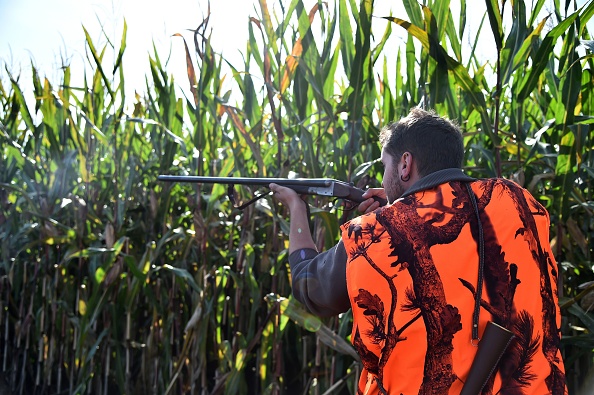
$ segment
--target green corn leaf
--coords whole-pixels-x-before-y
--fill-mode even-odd
[[[458,28],[460,40],[465,36],[464,35],[465,30],[467,21],[467,4],[466,0],[460,0],[460,12],[458,22]],[[479,31],[480,33],[480,28]]]
[[[585,325],[589,333],[594,333],[594,318],[593,318],[577,304],[573,303],[572,305],[568,307],[568,311],[572,314],[579,318],[581,322]]]
[[[337,351],[350,356],[357,360],[359,359],[358,355],[350,343],[338,336],[334,332],[321,322],[320,318],[307,312],[304,308],[300,306],[292,299],[281,298],[273,294],[266,295],[266,300],[271,303],[278,303],[280,306],[281,314],[288,316],[292,320],[296,322],[300,326],[318,335],[321,341],[329,347]]]
[[[566,125],[574,124],[575,109],[581,93],[582,73],[582,67],[580,67],[578,55],[575,50],[576,43],[574,39],[566,38],[565,43],[566,51],[563,52],[567,54],[565,63],[568,65],[565,68],[566,72],[561,80],[561,91],[562,97],[558,98],[559,102],[562,102],[565,110],[563,114],[557,117],[558,121]]]
[[[340,233],[339,225],[335,214],[322,210],[314,211],[316,210],[311,210],[312,214],[317,217],[322,219],[324,226],[324,230],[326,237],[326,244],[325,248],[329,249],[334,245],[336,240]]]
[[[370,44],[371,41],[368,33],[371,27],[372,2],[369,0],[362,0],[357,21],[357,31],[355,37],[355,54],[349,78],[350,85],[353,89],[353,93],[348,96],[348,111],[350,120],[356,122],[362,118],[363,114],[363,104],[367,97],[368,90],[373,82],[373,73],[371,61]]]
[[[268,7],[267,0],[259,0],[260,7],[262,14],[262,22],[264,25],[264,30],[268,38],[267,42],[270,47],[274,53],[278,53],[277,36],[273,27],[272,21]]]
[[[315,16],[319,9],[318,4],[315,4],[308,14],[302,7],[298,7],[299,14],[298,23],[299,34],[303,47],[302,59],[306,62],[309,68],[315,69],[320,62],[320,54],[316,45],[312,32],[312,24],[314,21]]]
[[[118,52],[118,55],[116,59],[112,73],[115,74],[117,70],[121,67],[124,53],[126,48],[127,25],[127,23],[125,19],[124,18],[124,23],[121,40],[120,44],[120,48]]]
[[[545,2],[545,0],[537,0],[536,3],[531,3],[534,5],[531,9],[531,14],[529,19],[528,26],[533,26],[539,15]]]
[[[415,26],[420,27],[424,26],[422,13],[419,6],[419,2],[414,0],[403,0],[403,4],[410,20]]]
[[[187,270],[185,269],[174,267],[168,264],[166,264],[161,267],[161,269],[169,271],[178,277],[184,280],[195,292],[200,293],[201,291],[200,287],[197,284],[195,280]]]
[[[335,93],[336,73],[338,67],[338,63],[340,52],[340,43],[336,48],[330,60],[324,63],[323,67],[323,71],[322,75],[326,77],[323,85],[322,97],[329,98]],[[333,114],[333,111],[328,112]]]
[[[334,15],[334,17],[330,19],[329,25],[327,27],[328,22],[324,23],[324,10],[323,6],[320,10],[320,18],[322,21],[322,25],[324,29],[327,26],[326,38],[323,44],[323,48],[320,57],[322,65],[328,61],[333,55],[332,54],[338,49],[332,47],[334,40],[336,36],[336,29],[338,26],[338,15]]]
[[[458,62],[462,62],[462,46],[454,25],[454,19],[451,14],[451,10],[447,9],[450,13],[449,17],[447,18],[446,33],[453,51],[455,57]],[[461,10],[460,18],[465,19],[465,15],[461,14],[466,10]],[[460,36],[461,38],[463,35],[463,29],[461,29]]]
[[[508,82],[513,70],[512,67],[512,61],[517,53],[523,46],[525,39],[529,32],[526,27],[526,12],[524,2],[520,0],[514,4],[512,26],[508,36],[504,44],[504,47],[500,53],[500,59],[501,69],[500,73],[501,77],[501,85],[506,85]]]
[[[503,30],[501,10],[500,9],[498,0],[485,0],[486,5],[487,9],[487,15],[488,15],[494,39],[495,39],[496,47],[497,51],[501,50],[503,43]]]
[[[377,45],[372,51],[372,64],[375,64],[380,56],[382,54],[388,39],[390,36],[392,32],[392,26],[391,24],[387,24],[386,28],[380,41]]]
[[[342,64],[346,75],[350,75],[352,70],[355,53],[355,48],[352,29],[348,12],[347,4],[346,0],[339,0],[339,19],[340,45],[342,57]]]
[[[560,148],[557,160],[557,164],[555,170],[555,174],[561,181],[559,187],[562,188],[558,191],[557,202],[558,211],[564,220],[569,217],[569,195],[565,192],[572,190],[575,177],[574,169],[576,157],[575,148],[575,137],[573,133],[565,133],[562,137],[560,144]]]
[[[523,64],[528,60],[532,46],[538,39],[544,28],[546,24],[547,18],[546,18],[541,21],[533,31],[525,38],[520,48],[514,53],[511,71],[516,70]]]
[[[104,87],[109,94],[112,101],[115,102],[115,94],[111,88],[111,84],[108,78],[103,69],[102,64],[102,55],[99,55],[96,50],[91,38],[88,32],[83,25],[83,28],[86,39],[87,46],[88,46],[92,56],[95,61],[95,65],[97,68],[99,74],[104,83]]]
[[[405,69],[407,78],[406,79],[406,92],[410,92],[411,98],[412,103],[419,103],[418,88],[416,83],[417,77],[416,79],[415,71],[417,68],[417,60],[414,43],[412,34],[407,37],[406,50],[406,65]]]
[[[550,31],[545,37],[533,59],[533,65],[527,77],[518,85],[518,101],[523,102],[534,89],[542,73],[549,63],[549,59],[552,54],[556,41],[560,35],[564,33],[575,20],[578,16],[577,12],[571,15]]]
[[[10,75],[10,79],[15,96],[15,100],[18,107],[20,111],[20,114],[28,129],[36,136],[36,128],[34,124],[33,119],[30,112],[28,108],[22,91],[17,81]]]
[[[583,10],[579,17],[580,23],[580,32],[579,30],[580,37],[583,36],[585,31],[588,27],[588,23],[590,20],[594,15],[594,2],[590,1],[585,3],[583,7],[579,10]],[[590,34],[592,33],[591,31]]]
[[[39,74],[36,68],[32,65],[31,67],[33,84],[33,91],[36,99],[35,102],[35,112],[36,114],[39,110],[41,105],[41,100],[37,99],[40,98],[44,95],[43,90],[43,88]]]
[[[322,171],[319,165],[316,155],[316,150],[314,144],[314,140],[311,134],[307,128],[302,127],[300,128],[301,134],[300,132],[301,140],[304,145],[304,154],[307,167],[311,172],[311,175],[315,178],[319,178],[323,177]]]
[[[436,36],[438,42],[440,43],[446,32],[448,25],[452,20],[450,5],[450,0],[440,0],[434,2],[431,8],[432,13],[435,17],[435,22],[437,27]]]

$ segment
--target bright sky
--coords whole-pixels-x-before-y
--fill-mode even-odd
[[[181,32],[187,39],[191,37],[187,29],[196,28],[208,11],[207,0],[0,0],[0,66],[6,64],[13,73],[22,70],[23,78],[27,74],[31,59],[38,70],[51,79],[60,75],[57,70],[62,63],[62,57],[71,61],[73,73],[81,69],[85,56],[85,38],[82,25],[88,30],[97,48],[102,48],[105,43],[105,36],[100,33],[102,27],[118,49],[125,17],[128,28],[124,65],[128,83],[143,89],[144,77],[148,70],[148,57],[154,42],[161,60],[165,61],[171,50],[173,59],[180,58],[180,62],[172,61],[172,68],[184,63],[183,41],[171,35]],[[222,51],[226,57],[237,56],[239,48],[244,48],[247,37],[248,15],[254,14],[251,2],[243,0],[213,0],[211,6],[211,17],[210,26],[213,30],[213,43],[215,48]]]
[[[144,90],[144,77],[148,71],[148,57],[154,42],[163,63],[171,50],[170,70],[179,85],[185,83],[185,58],[182,39],[171,36],[176,33],[183,33],[192,49],[190,29],[196,28],[207,13],[208,0],[0,0],[0,67],[7,67],[14,74],[21,72],[21,82],[27,83],[30,78],[30,61],[32,60],[39,72],[54,82],[59,81],[62,58],[68,59],[74,73],[81,72],[85,53],[85,39],[82,25],[86,27],[97,47],[102,48],[106,39],[101,33],[101,26],[118,48],[125,17],[128,27],[127,48],[125,53],[124,64],[128,89]],[[222,52],[225,59],[236,65],[244,64],[239,51],[244,51],[248,37],[248,17],[260,15],[258,0],[211,0],[211,19],[209,25],[212,30],[212,39],[214,50]],[[407,19],[399,1],[377,0],[374,4],[374,14],[382,16],[392,14]],[[484,13],[484,1],[472,0],[467,2],[469,9],[475,8],[475,15],[469,14],[469,30],[473,30],[472,24],[477,24]],[[382,20],[374,19],[377,35],[383,34]],[[306,8],[310,9],[318,0],[303,0]],[[403,30],[395,26],[393,30],[393,36],[403,35]],[[269,7],[278,7],[279,0],[268,0]],[[458,13],[457,7],[458,1],[452,0],[453,15]],[[487,20],[483,29],[490,31]],[[592,0],[578,0],[582,4]],[[335,3],[329,0],[331,6]]]

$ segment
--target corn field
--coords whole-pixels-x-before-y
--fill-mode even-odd
[[[127,28],[118,39],[101,37],[102,45],[85,30],[88,59],[83,82],[73,82],[68,63],[60,69],[60,81],[51,81],[32,65],[32,92],[26,91],[21,76],[6,67],[0,74],[0,394],[354,394],[361,366],[349,341],[351,314],[321,319],[310,314],[291,296],[286,209],[269,195],[240,211],[231,203],[226,186],[158,182],[159,174],[224,176],[336,178],[363,188],[381,185],[379,130],[420,104],[461,124],[466,144],[465,172],[475,177],[510,177],[528,189],[550,211],[552,244],[559,264],[562,319],[562,346],[570,394],[590,394],[594,385],[594,197],[594,42],[585,24],[594,16],[594,2],[555,1],[555,10],[539,19],[545,0],[487,1],[477,37],[467,37],[467,0],[458,0],[459,14],[453,15],[450,0],[403,1],[406,15],[376,15],[373,0],[338,0],[326,2],[283,1],[279,10],[259,0],[257,15],[245,20],[250,25],[242,64],[230,64],[210,44],[217,27],[198,19],[191,36],[171,37],[185,44],[187,76],[176,82],[157,52],[147,54],[146,90],[129,98],[126,88],[125,52]],[[339,238],[339,225],[357,213],[339,201],[310,196],[311,228],[319,249],[330,248]],[[250,186],[235,186],[236,199],[242,203],[262,192]],[[492,41],[487,62],[476,56],[479,35]],[[387,45],[398,31],[407,37],[401,46]],[[378,20],[385,21],[385,29],[376,30]],[[109,51],[117,54],[111,62],[106,60]]]

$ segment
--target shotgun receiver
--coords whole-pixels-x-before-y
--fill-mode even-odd
[[[334,197],[351,201],[359,204],[365,200],[362,196],[364,191],[348,183],[342,181],[331,179],[318,179],[298,178],[294,179],[282,178],[261,178],[239,177],[220,177],[198,176],[159,175],[157,180],[167,182],[180,182],[193,183],[216,184],[224,184],[229,185],[228,192],[233,192],[233,185],[247,185],[268,187],[272,183],[293,189],[299,194],[308,195],[317,195]],[[374,200],[380,202],[380,205],[385,205],[387,201],[378,197],[374,196]],[[243,208],[264,195],[260,195],[246,204],[239,208]],[[232,193],[228,194],[233,203]]]

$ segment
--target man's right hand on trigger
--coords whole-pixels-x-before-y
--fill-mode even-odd
[[[364,192],[365,193],[361,196],[366,199],[358,205],[358,211],[362,213],[368,213],[373,211],[380,207],[380,203],[373,199],[373,195],[381,198],[386,199],[386,194],[384,188],[371,188]]]

